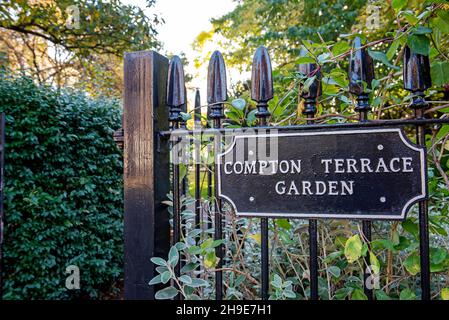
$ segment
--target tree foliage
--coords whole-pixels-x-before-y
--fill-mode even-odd
[[[140,7],[124,4],[119,0],[106,1],[102,0],[78,0],[74,1],[62,0],[36,0],[32,1],[18,0],[0,0],[0,64],[14,71],[18,71],[33,77],[41,83],[60,86],[67,85],[82,87],[93,95],[102,94],[120,96],[122,85],[121,61],[124,52],[160,48],[156,28],[163,20],[156,15],[148,16]],[[147,0],[147,6],[152,7],[154,0]]]

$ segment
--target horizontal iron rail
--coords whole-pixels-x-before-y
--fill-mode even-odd
[[[214,129],[210,128],[201,130],[197,129],[193,130],[175,130],[180,133],[187,135],[191,135],[200,133],[205,134],[231,133],[243,129],[247,129],[262,130],[266,129],[283,131],[294,130],[318,130],[323,129],[346,128],[376,127],[401,126],[423,125],[438,124],[449,124],[449,118],[440,118],[438,119],[418,119],[396,120],[375,120],[364,122],[325,124],[317,124],[313,126],[301,125],[279,126],[263,126],[253,127],[231,128],[226,128]],[[162,136],[168,136],[172,134],[176,131],[174,130],[168,131],[161,131],[158,133]]]

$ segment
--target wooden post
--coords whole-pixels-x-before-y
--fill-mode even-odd
[[[168,208],[161,202],[167,199],[169,191],[169,160],[168,139],[157,135],[159,131],[168,130],[168,109],[166,105],[166,89],[168,65],[168,59],[152,51],[126,53],[124,64],[124,159],[125,245],[125,299],[153,299],[158,287],[149,286],[148,282],[153,278],[155,271],[155,266],[151,263],[150,258],[156,256],[167,258],[169,247],[170,233]]]

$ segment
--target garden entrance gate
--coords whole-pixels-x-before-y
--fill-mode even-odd
[[[225,63],[220,53],[214,51],[209,64],[207,83],[207,128],[201,129],[201,106],[198,90],[196,94],[193,129],[186,129],[187,102],[183,68],[179,58],[175,57],[170,61],[151,50],[126,54],[124,66],[125,78],[123,131],[114,135],[124,146],[125,219],[125,299],[153,299],[158,286],[149,286],[148,282],[155,274],[155,266],[150,261],[151,256],[167,257],[170,245],[177,244],[188,230],[181,215],[183,208],[182,198],[186,191],[184,168],[189,167],[194,177],[194,228],[204,229],[212,228],[215,240],[224,238],[223,225],[226,221],[225,211],[239,216],[260,218],[261,229],[261,250],[260,295],[263,300],[269,298],[269,220],[282,217],[308,219],[310,290],[310,299],[318,299],[318,255],[317,224],[320,219],[342,218],[362,221],[362,237],[369,243],[371,239],[371,220],[403,220],[412,205],[418,202],[419,212],[420,254],[422,299],[430,299],[430,274],[427,197],[427,159],[425,143],[426,127],[434,124],[445,125],[449,123],[447,118],[425,118],[426,103],[424,91],[431,86],[428,57],[413,53],[406,47],[404,58],[404,86],[413,96],[409,107],[414,110],[414,117],[394,120],[367,120],[371,108],[368,102],[368,90],[374,77],[374,66],[365,48],[357,38],[351,53],[349,76],[350,81],[349,90],[357,100],[355,108],[359,121],[334,124],[314,124],[317,101],[321,91],[320,69],[314,63],[300,64],[299,71],[312,79],[309,87],[301,93],[307,125],[281,126],[269,126],[269,113],[268,103],[273,97],[273,84],[270,59],[264,46],[258,49],[253,60],[251,97],[257,104],[258,126],[247,130],[222,127],[227,96]],[[226,253],[222,243],[214,249],[219,261],[215,268],[215,299],[223,299],[223,263]],[[212,204],[213,214],[205,220],[200,187],[200,175],[205,169],[207,182],[207,198]],[[215,151],[213,163],[203,164],[199,161],[202,145],[212,140],[207,146]],[[416,143],[411,142],[404,130],[415,130]],[[365,280],[365,295],[373,300],[373,292]],[[166,203],[170,192],[172,207],[170,211]],[[367,281],[371,274],[369,269],[364,276]],[[179,263],[175,270],[179,276],[181,267]],[[193,156],[196,162],[185,162]],[[364,264],[371,265],[368,256]]]

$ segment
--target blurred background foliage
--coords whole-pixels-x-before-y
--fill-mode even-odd
[[[125,4],[119,0],[0,0],[0,65],[14,72],[30,76],[41,84],[49,84],[57,87],[70,86],[82,89],[94,96],[103,95],[120,97],[123,84],[122,59],[124,52],[148,49],[160,49],[161,45],[157,38],[157,26],[163,22],[162,18],[156,15],[148,17],[141,7]],[[155,0],[145,0],[146,5],[150,7],[154,5]]]

